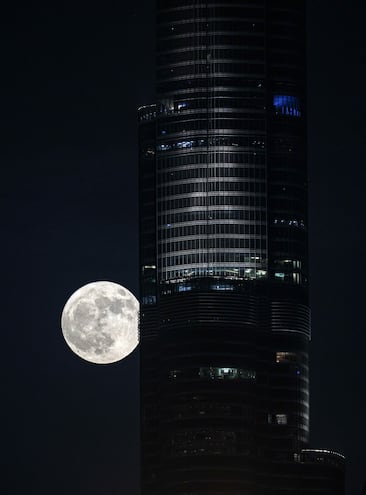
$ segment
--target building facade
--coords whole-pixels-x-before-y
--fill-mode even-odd
[[[308,301],[306,119],[305,0],[157,0],[157,92],[156,103],[139,108],[140,218],[142,493],[148,495],[235,495],[299,493],[343,494],[343,457],[333,452],[309,449],[309,369],[310,313]]]

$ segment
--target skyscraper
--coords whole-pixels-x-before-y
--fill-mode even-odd
[[[342,494],[344,457],[334,452],[309,449],[309,382],[308,353],[310,338],[310,316],[308,296],[305,34],[305,0],[157,0],[157,102],[139,109],[140,197],[141,366],[142,494],[217,495],[301,493]]]

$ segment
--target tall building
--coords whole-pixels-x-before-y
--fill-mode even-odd
[[[147,495],[180,495],[343,494],[344,458],[335,452],[309,449],[309,368],[310,316],[308,300],[305,32],[305,0],[157,0],[157,64],[156,103],[139,108],[141,323],[141,388],[142,494]]]

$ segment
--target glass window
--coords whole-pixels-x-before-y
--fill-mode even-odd
[[[276,422],[278,425],[287,425],[288,421],[288,419],[287,414],[275,414]]]
[[[280,352],[276,352],[276,363],[281,363],[286,362],[284,363],[292,362],[296,362],[298,361],[298,357],[296,353],[293,352],[281,351]]]
[[[252,370],[241,369],[237,368],[211,367],[206,368],[200,367],[199,374],[200,378],[216,380],[256,380],[256,372]]]
[[[146,295],[148,296],[143,296],[142,300],[142,304],[147,305],[152,305],[156,304],[156,296],[154,295]]]
[[[287,95],[274,95],[273,100],[273,104],[275,111],[277,115],[283,115],[297,117],[301,117],[300,105],[300,101],[298,97]]]
[[[285,279],[285,273],[281,272],[276,272],[275,274],[275,278],[276,280],[280,280],[281,281]]]

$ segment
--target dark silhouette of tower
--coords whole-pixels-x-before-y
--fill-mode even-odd
[[[343,493],[343,456],[330,451],[309,449],[309,383],[308,352],[310,337],[310,319],[308,297],[306,124],[305,31],[305,0],[157,0],[157,102],[139,109],[141,322],[141,386],[142,492],[147,495],[205,495]]]

